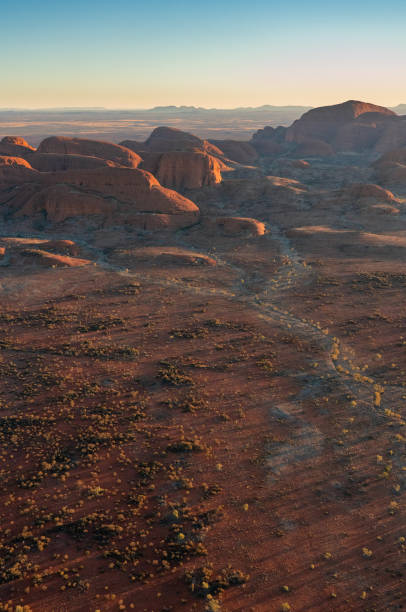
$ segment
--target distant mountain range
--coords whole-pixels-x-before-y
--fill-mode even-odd
[[[180,105],[157,106],[150,108],[109,108],[101,106],[87,107],[77,106],[79,107],[59,107],[41,108],[19,107],[0,107],[0,112],[84,112],[143,112],[185,113],[204,112],[222,112],[226,113],[233,112],[284,111],[293,111],[304,112],[315,107],[307,105],[277,105],[265,104],[260,106],[254,106],[223,108]],[[396,106],[388,108],[399,114],[406,114],[406,104],[401,103]]]
[[[199,112],[221,112],[225,113],[236,112],[255,112],[262,111],[266,112],[273,111],[295,111],[304,112],[312,108],[311,106],[301,106],[289,105],[285,106],[265,105],[254,107],[217,108],[210,108],[190,106],[175,106],[157,106],[147,110],[150,112],[181,113],[186,112],[190,113]]]

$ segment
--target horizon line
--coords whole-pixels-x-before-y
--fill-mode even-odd
[[[274,104],[266,103],[255,106],[239,106],[225,107],[207,106],[164,104],[147,107],[117,106],[118,107],[100,106],[51,106],[47,107],[41,106],[10,106],[0,107],[0,112],[25,111],[59,111],[63,110],[68,111],[148,111],[162,109],[172,109],[177,110],[188,109],[214,111],[212,110],[227,111],[245,109],[256,110],[267,107],[278,109],[283,108],[307,108],[309,109],[335,105],[325,104],[318,106],[307,104]],[[394,105],[381,105],[387,108],[391,109],[406,105],[406,102],[401,102]],[[340,102],[335,104],[342,104]]]

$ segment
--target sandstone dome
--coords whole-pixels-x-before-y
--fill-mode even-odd
[[[185,152],[202,151],[214,155],[222,156],[223,152],[219,148],[205,140],[203,140],[192,134],[176,128],[162,126],[153,130],[150,136],[145,142],[145,150],[152,152],[158,152],[162,153],[167,152],[181,151]]]
[[[83,169],[88,170],[102,167],[118,165],[113,162],[99,157],[73,154],[66,154],[46,153],[34,152],[29,158],[31,165],[40,172],[50,172]]]
[[[89,170],[71,170],[49,173],[40,173],[33,171],[35,180],[28,181],[12,193],[0,194],[0,202],[6,205],[6,214],[10,217],[29,219],[45,218],[47,223],[53,225],[62,223],[68,220],[81,217],[84,230],[89,222],[93,225],[105,227],[116,225],[132,226],[150,230],[161,228],[171,229],[189,226],[197,222],[199,218],[199,209],[192,201],[175,192],[162,186],[153,175],[143,170],[113,167],[106,167]]]
[[[109,142],[85,139],[60,137],[52,136],[42,141],[38,148],[38,153],[49,153],[63,155],[69,154],[96,157],[113,162],[117,164],[131,168],[137,168],[141,161],[141,157],[134,152],[122,146]]]
[[[336,136],[339,129],[346,124],[351,122],[367,114],[373,113],[385,119],[397,117],[397,114],[387,108],[364,102],[351,100],[344,103],[312,109],[303,114],[301,118],[295,121],[286,131],[286,141],[299,143],[309,139],[318,139],[326,142],[331,143]]]

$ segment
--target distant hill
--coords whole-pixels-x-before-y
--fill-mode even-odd
[[[406,104],[400,104],[395,107],[391,107],[391,111],[392,110],[398,114],[401,115],[406,115]]]

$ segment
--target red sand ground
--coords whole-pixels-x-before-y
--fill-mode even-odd
[[[220,595],[222,610],[280,611],[285,602],[294,610],[401,610],[403,599],[404,545],[402,451],[404,445],[402,417],[374,406],[374,386],[339,371],[341,356],[331,362],[328,336],[254,301],[246,289],[225,293],[231,279],[216,269],[216,282],[196,287],[184,281],[189,269],[124,275],[93,268],[50,270],[30,275],[24,288],[11,276],[3,282],[7,290],[1,316],[2,340],[2,559],[0,596],[4,610],[27,604],[33,610],[83,611],[90,610],[203,610],[216,594],[215,576],[223,570],[232,584]],[[313,285],[289,291],[289,306],[307,314],[316,302],[318,319],[329,324],[327,288],[318,300]],[[214,569],[212,579],[199,578],[192,592],[185,573],[205,567]],[[375,341],[385,320],[371,319]],[[340,293],[333,282],[330,304],[336,305]],[[210,267],[198,269],[199,275],[213,275]],[[335,327],[341,327],[334,307]]]

